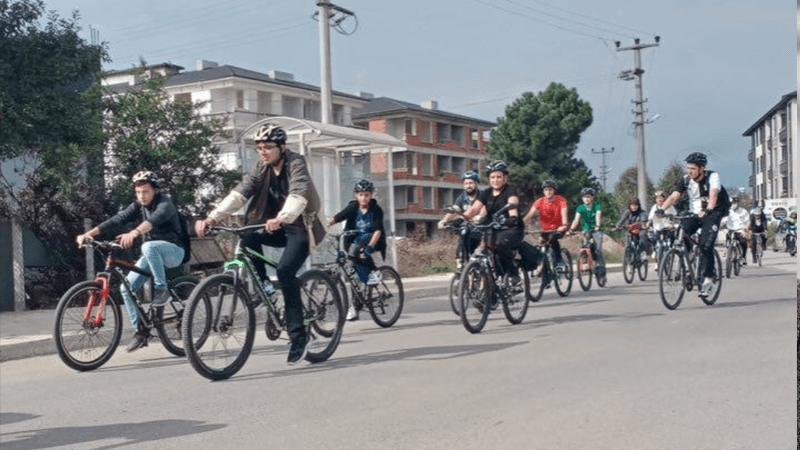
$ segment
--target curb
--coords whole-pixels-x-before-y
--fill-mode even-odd
[[[16,338],[0,339],[0,362],[54,354],[56,353],[55,343],[51,335],[36,335]]]

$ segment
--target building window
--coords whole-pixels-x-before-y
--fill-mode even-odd
[[[416,120],[414,119],[406,119],[405,122],[405,134],[408,135],[416,135]]]
[[[407,204],[411,204],[415,203],[415,187],[409,185],[406,189],[406,202]]]
[[[466,159],[457,157],[452,158],[452,164],[453,172],[458,173],[462,173],[466,171]]]
[[[433,168],[432,155],[428,154],[422,154],[422,175],[427,176],[433,176]]]
[[[430,121],[422,121],[422,141],[428,143],[432,142],[432,127],[433,123]]]
[[[479,131],[475,130],[471,130],[471,143],[470,148],[473,149],[479,149]]]
[[[446,156],[439,155],[437,158],[437,165],[440,177],[446,172],[453,172],[451,165],[451,156]]]
[[[177,104],[177,102],[181,102],[187,104],[191,104],[191,93],[183,93],[179,94],[174,95],[174,100]]]
[[[453,125],[451,128],[451,139],[455,141],[459,147],[465,147],[465,129],[463,126],[459,126]]]
[[[423,208],[431,210],[434,209],[433,200],[433,187],[423,187]]]
[[[451,125],[444,123],[437,123],[436,127],[437,135],[437,142],[444,143],[452,140],[451,129]]]
[[[244,91],[242,90],[237,90],[236,93],[236,102],[237,108],[242,109],[244,108]]]

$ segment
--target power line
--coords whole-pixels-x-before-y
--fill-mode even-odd
[[[597,21],[603,23],[622,29],[630,31],[636,33],[644,35],[650,35],[654,36],[654,33],[651,33],[627,27],[623,26],[587,15],[568,10],[548,3],[540,0],[533,0],[534,2],[559,10],[563,11],[567,13]]]
[[[534,12],[555,18],[563,21],[572,23],[594,29],[600,31],[608,33],[615,36],[620,36],[633,37],[632,35],[628,35],[624,34],[604,28],[599,27],[588,24],[587,23],[569,19],[550,13],[546,12],[518,2],[513,0],[506,0],[506,2],[519,6]]]

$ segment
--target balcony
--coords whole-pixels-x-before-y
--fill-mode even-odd
[[[753,175],[752,174],[749,178],[749,186],[752,188],[750,189],[755,189],[755,176]]]
[[[779,141],[784,144],[787,142],[787,129],[784,125],[784,127],[782,127],[779,133]]]
[[[773,178],[773,169],[771,168],[769,168],[767,172],[767,178],[768,180],[772,180]]]
[[[748,161],[754,161],[755,155],[755,148],[751,148],[748,153]]]
[[[781,176],[782,175],[788,175],[788,160],[784,160],[780,163],[779,167]]]

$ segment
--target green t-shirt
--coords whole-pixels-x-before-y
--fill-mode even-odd
[[[576,214],[580,215],[582,219],[582,226],[584,231],[588,231],[593,230],[596,225],[596,212],[603,210],[602,209],[602,203],[595,201],[593,204],[591,209],[587,208],[585,204],[581,203],[576,210]]]

